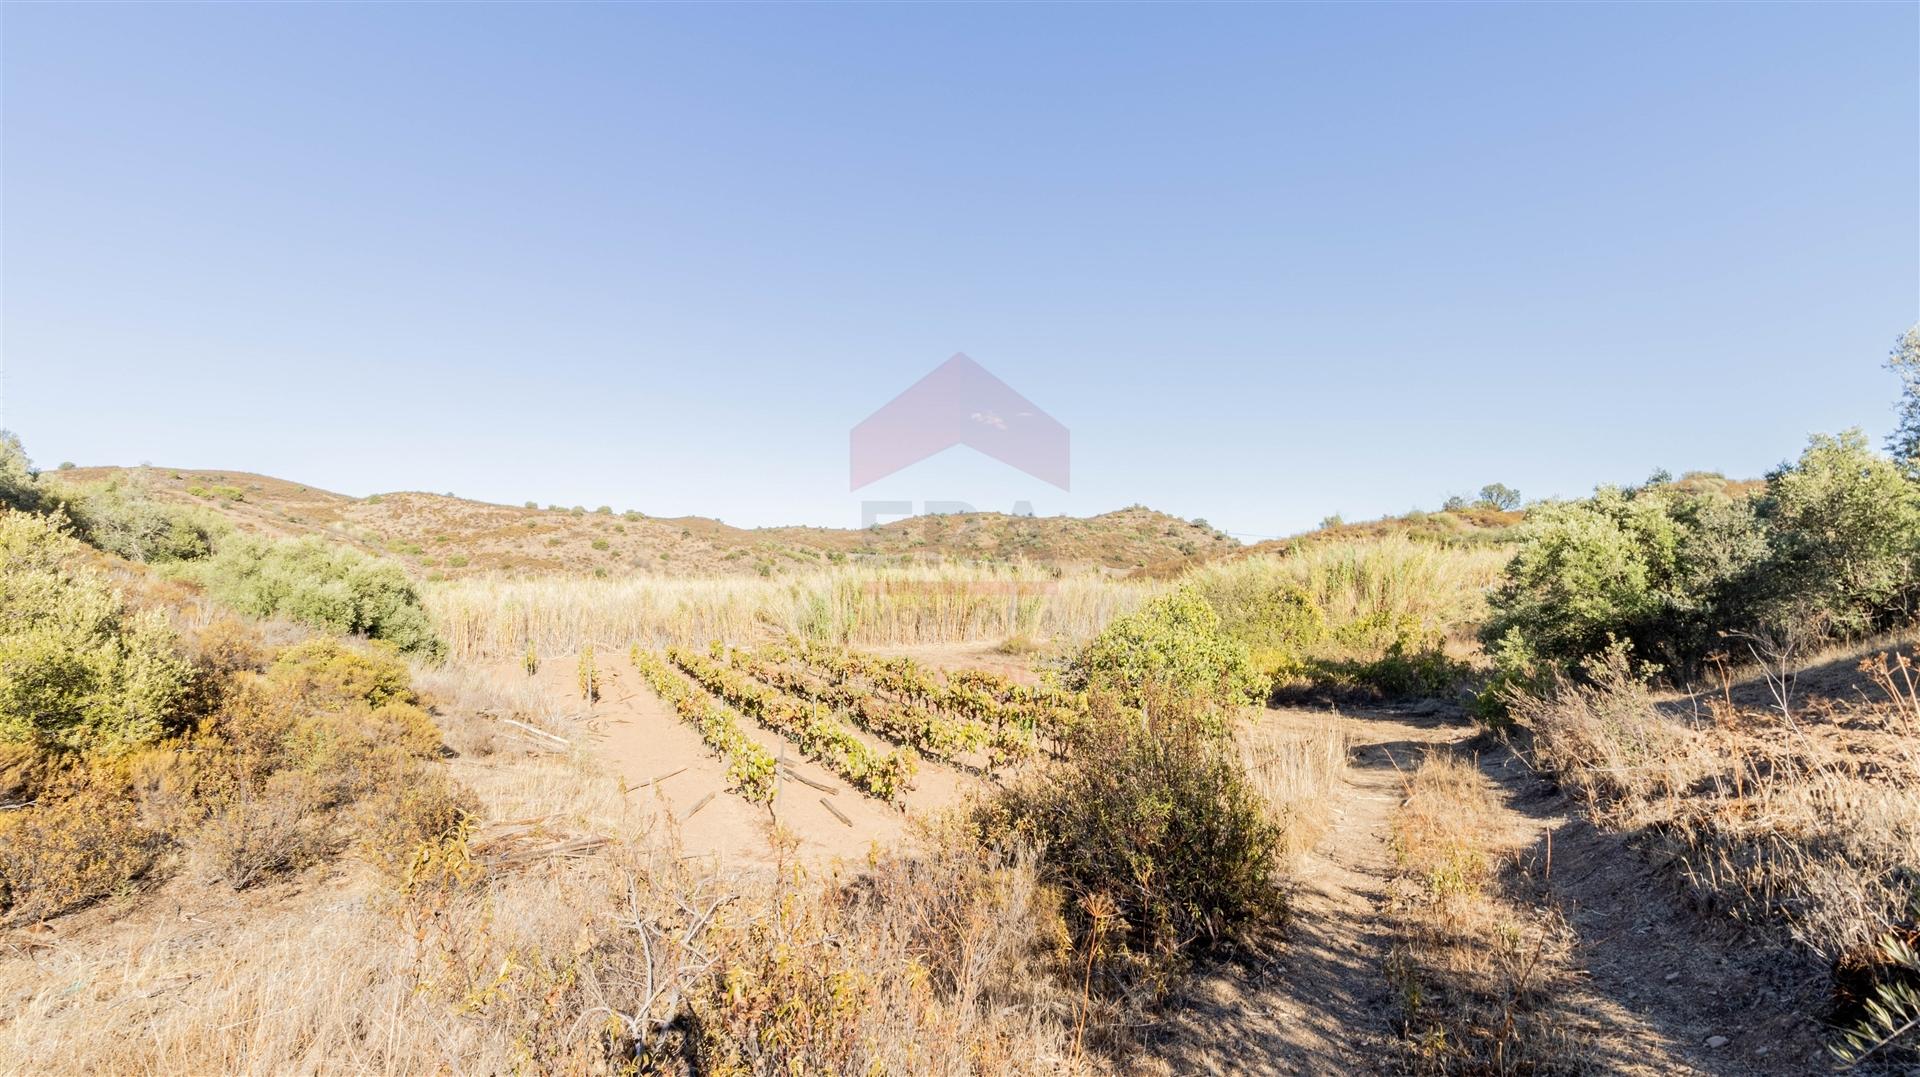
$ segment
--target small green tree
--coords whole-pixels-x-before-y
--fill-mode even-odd
[[[1901,379],[1901,397],[1896,428],[1889,438],[1886,446],[1896,462],[1912,477],[1920,478],[1920,323],[1905,331],[1890,353],[1886,366]]]
[[[1892,461],[1873,452],[1858,429],[1835,436],[1815,435],[1797,462],[1770,475],[1764,511],[1773,528],[1776,554],[1768,576],[1768,599],[1774,610],[1805,607],[1829,617],[1841,632],[1851,634],[1889,627],[1920,613],[1920,485],[1907,478]]]
[[[1482,487],[1478,495],[1478,504],[1482,507],[1497,509],[1504,511],[1513,511],[1521,506],[1522,498],[1520,492],[1500,483],[1493,483]]]
[[[23,511],[38,511],[42,506],[43,492],[38,482],[38,472],[34,469],[19,437],[10,431],[0,430],[0,508],[10,508]]]

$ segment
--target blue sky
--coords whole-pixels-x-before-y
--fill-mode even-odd
[[[4,10],[0,418],[46,467],[62,460],[255,470],[357,494],[395,489],[720,516],[731,523],[857,525],[865,497],[1085,514],[1141,502],[1253,537],[1425,506],[1497,479],[1532,495],[1568,495],[1664,467],[1755,475],[1796,452],[1810,430],[1889,429],[1896,386],[1879,362],[1920,309],[1920,5],[859,6],[7,5]],[[966,352],[1073,430],[1073,485],[1067,494],[959,448],[856,493],[847,491],[848,428],[954,352]]]

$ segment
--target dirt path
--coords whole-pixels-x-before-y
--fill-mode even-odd
[[[1394,1001],[1382,970],[1387,943],[1381,910],[1394,863],[1389,842],[1393,812],[1401,800],[1401,771],[1413,768],[1429,748],[1464,741],[1472,729],[1430,718],[1380,713],[1348,722],[1353,748],[1329,833],[1295,870],[1290,897],[1290,938],[1277,960],[1261,965],[1232,966],[1198,978],[1184,1001],[1169,1018],[1159,1059],[1167,1073],[1274,1074],[1366,1073],[1376,1071],[1387,1052]]]
[[[1523,899],[1553,903],[1576,933],[1582,974],[1580,986],[1562,1001],[1564,1008],[1591,1031],[1593,1044],[1585,1061],[1597,1072],[1616,1074],[1688,1074],[1795,1075],[1828,1071],[1831,1062],[1816,1015],[1825,1003],[1826,976],[1820,967],[1774,944],[1753,943],[1725,918],[1689,906],[1673,874],[1627,846],[1618,835],[1597,831],[1552,784],[1504,749],[1480,754],[1481,769],[1501,788],[1509,826],[1507,844],[1516,851],[1509,884]]]
[[[1749,945],[1683,904],[1675,883],[1612,835],[1600,834],[1569,812],[1565,798],[1502,747],[1469,748],[1475,730],[1469,723],[1407,712],[1373,711],[1350,719],[1351,761],[1328,834],[1294,871],[1288,939],[1276,958],[1221,967],[1195,977],[1153,1037],[1151,1056],[1134,1068],[1155,1073],[1283,1074],[1374,1073],[1391,1070],[1398,1003],[1384,970],[1391,926],[1384,907],[1395,862],[1390,844],[1394,814],[1403,797],[1401,776],[1434,749],[1469,751],[1497,787],[1503,807],[1494,842],[1510,856],[1512,897],[1557,906],[1577,933],[1578,986],[1558,1000],[1571,1026],[1590,1035],[1592,1046],[1578,1061],[1589,1072],[1616,1074],[1796,1074],[1824,1068],[1817,1026],[1805,1014],[1817,1011],[1816,970],[1782,967],[1778,951]]]

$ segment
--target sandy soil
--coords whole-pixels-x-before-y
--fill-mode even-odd
[[[806,782],[781,778],[771,811],[726,791],[725,764],[706,747],[695,730],[653,693],[623,652],[597,654],[602,683],[601,699],[589,708],[583,701],[573,724],[618,779],[641,822],[676,826],[688,854],[714,857],[730,864],[774,864],[780,859],[774,833],[777,824],[798,860],[813,864],[865,858],[873,845],[890,843],[905,834],[911,820],[957,804],[985,779],[921,758],[914,786],[898,807],[867,796],[824,768],[804,759],[796,745],[755,723],[743,723],[745,730]],[[558,696],[577,691],[577,657],[559,656],[543,663],[537,678]],[[878,748],[888,745],[857,730],[856,734]]]

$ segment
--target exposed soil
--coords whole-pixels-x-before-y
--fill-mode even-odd
[[[1404,796],[1402,779],[1430,749],[1470,752],[1500,792],[1504,811],[1492,843],[1511,858],[1506,880],[1516,898],[1555,905],[1577,932],[1578,989],[1555,1001],[1567,1022],[1592,1044],[1576,1063],[1589,1072],[1627,1074],[1801,1074],[1824,1069],[1826,1057],[1816,1022],[1822,979],[1819,969],[1784,962],[1777,948],[1744,944],[1738,934],[1687,908],[1673,879],[1612,836],[1599,833],[1569,812],[1567,800],[1503,747],[1476,744],[1469,723],[1415,712],[1375,710],[1355,716],[1351,762],[1328,835],[1294,872],[1288,937],[1275,958],[1229,964],[1194,977],[1153,1035],[1151,1057],[1138,1060],[1142,1073],[1303,1074],[1391,1072],[1398,1068],[1395,1026],[1399,1008],[1385,971],[1390,929],[1385,900],[1395,864],[1390,842],[1394,812]]]
[[[620,781],[639,821],[672,824],[689,854],[715,857],[731,864],[772,864],[779,860],[776,823],[795,858],[811,863],[864,857],[875,843],[886,844],[900,838],[913,819],[957,803],[984,779],[922,758],[911,790],[897,807],[865,795],[828,770],[805,759],[796,746],[754,722],[742,722],[742,729],[806,781],[780,779],[771,811],[727,791],[725,763],[704,744],[696,730],[656,696],[623,653],[603,653],[596,656],[602,684],[600,699],[590,707],[583,702],[573,724]],[[567,655],[543,663],[538,676],[556,695],[575,690],[578,659]],[[893,747],[856,729],[854,733],[878,749]]]

